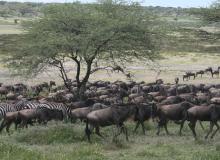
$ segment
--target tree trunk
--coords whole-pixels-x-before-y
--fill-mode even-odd
[[[86,89],[86,85],[90,76],[91,72],[91,66],[93,61],[91,60],[86,62],[87,64],[87,69],[86,74],[82,81],[80,82],[81,81],[77,81],[77,86],[78,92],[77,90],[77,95],[80,101],[81,100],[85,100],[87,98],[85,94]]]
[[[88,97],[85,96],[86,87],[86,83],[83,84],[82,83],[78,89],[77,94],[77,96],[81,102],[82,101],[84,100]]]

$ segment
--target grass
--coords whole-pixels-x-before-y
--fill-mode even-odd
[[[18,34],[22,33],[22,30],[20,26],[18,25],[14,25],[8,24],[10,25],[0,25],[0,35],[5,34]]]
[[[84,124],[80,123],[72,124],[58,122],[60,123],[50,122],[47,127],[43,126],[34,126],[24,130],[14,131],[9,137],[4,131],[0,138],[0,157],[4,160],[56,160],[106,160],[112,160],[116,159],[121,160],[142,160],[146,159],[151,160],[192,160],[196,159],[201,160],[218,160],[220,157],[220,143],[219,145],[220,136],[218,133],[214,140],[203,140],[204,133],[198,124],[197,129],[199,137],[199,141],[194,141],[191,133],[186,124],[184,128],[184,136],[178,136],[178,132],[179,126],[172,123],[168,125],[168,128],[172,135],[166,135],[163,129],[160,136],[155,136],[156,128],[154,123],[152,122],[147,123],[147,128],[151,129],[147,131],[147,135],[143,135],[140,128],[136,134],[131,134],[134,127],[134,122],[128,122],[126,125],[129,131],[129,139],[128,143],[123,135],[120,135],[117,142],[112,142],[112,127],[102,128],[101,133],[105,136],[105,140],[102,139],[95,135],[92,135],[92,144],[88,143],[86,139],[84,139]],[[207,124],[205,128],[209,128]]]
[[[209,53],[186,52],[163,52],[160,54],[164,57],[156,61],[160,65],[156,65],[158,70],[152,70],[153,65],[148,67],[144,62],[137,62],[126,66],[130,66],[126,69],[134,75],[133,79],[138,82],[143,81],[148,82],[152,82],[159,78],[163,79],[165,83],[174,83],[175,76],[180,78],[180,83],[194,84],[207,83],[219,83],[219,78],[211,78],[210,74],[205,74],[202,79],[199,77],[194,80],[186,81],[182,82],[182,76],[186,71],[190,71],[194,72],[199,70],[203,70],[210,66],[216,69],[220,63],[219,53]],[[45,81],[46,80],[55,80],[58,84],[62,84],[62,80],[60,79],[58,73],[60,72],[54,68],[50,68],[45,72],[40,74],[36,77],[27,80],[21,77],[13,77],[9,74],[9,70],[0,65],[0,74],[2,75],[0,78],[0,82],[8,84],[11,84],[20,82],[24,82],[29,85],[37,84]],[[104,71],[100,71],[90,76],[90,81],[100,80],[112,81],[121,80],[125,81],[127,78],[120,73],[111,73],[109,74]],[[75,67],[69,63],[66,65],[69,70],[72,70],[68,73],[70,76],[74,75],[75,71],[70,69]],[[158,74],[159,69],[161,72]]]

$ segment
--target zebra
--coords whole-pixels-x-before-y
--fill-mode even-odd
[[[59,103],[51,102],[47,102],[45,103],[41,103],[40,105],[41,107],[45,107],[51,109],[51,110],[55,109],[60,110],[63,112],[63,116],[68,119],[70,117],[71,113],[71,108],[66,105],[67,104]]]
[[[24,109],[36,109],[40,107],[40,103],[36,102],[27,102],[25,105]]]
[[[14,112],[17,110],[15,109],[13,104],[4,103],[0,103],[0,119],[1,119],[5,116],[7,112]]]
[[[19,101],[14,104],[4,103],[0,103],[0,119],[1,119],[5,116],[7,112],[14,112],[19,111],[23,109],[24,109],[24,103],[25,105],[26,101],[22,100],[20,101]]]
[[[66,105],[62,103],[48,102],[41,103],[33,102],[28,102],[27,104],[26,102],[24,109],[36,109],[42,107],[42,108],[44,107],[52,110],[54,109],[61,110],[63,112],[63,116],[67,118],[68,119],[70,117],[71,113],[71,108],[70,108]]]

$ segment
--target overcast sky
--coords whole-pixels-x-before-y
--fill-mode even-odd
[[[175,7],[208,7],[214,0],[138,0],[142,5],[147,6],[158,6]],[[12,1],[25,2],[29,1],[34,2],[46,2],[44,3],[53,2],[61,2],[59,3],[66,2],[73,2],[73,0],[6,0],[8,1]],[[90,2],[94,2],[97,0],[80,0],[81,2],[86,3]]]

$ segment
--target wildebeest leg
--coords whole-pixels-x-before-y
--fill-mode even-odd
[[[164,122],[160,119],[158,123],[157,129],[157,133],[155,134],[159,135],[160,133],[160,129],[164,124]]]
[[[3,120],[0,127],[0,133],[2,130],[6,125],[6,121],[4,120]]]
[[[26,120],[22,120],[21,124],[21,128],[24,128],[26,126],[27,129],[27,120],[25,119]]]
[[[214,123],[211,121],[210,124],[210,128],[206,136],[205,135],[205,139],[207,139],[209,135],[213,130]]]
[[[138,121],[135,128],[133,132],[135,133],[138,128],[140,124],[140,121]]]
[[[160,130],[161,126],[162,126],[160,120],[158,123],[157,129],[157,133],[155,134],[159,135],[160,134]]]
[[[123,127],[122,129],[123,125],[121,124],[119,125],[117,125],[118,132],[119,133],[115,134],[115,138],[117,138],[123,131]]]
[[[9,129],[12,123],[13,122],[9,122],[6,127],[6,130],[9,135]]]
[[[182,129],[184,125],[185,121],[186,120],[182,120],[182,121],[180,125],[180,129],[179,134],[181,137],[182,133]]]
[[[128,137],[128,133],[127,129],[123,124],[121,127],[121,131],[125,134],[127,142],[128,141],[129,141]]]
[[[18,127],[18,123],[16,122],[15,122],[15,129],[16,131]]]
[[[211,139],[213,139],[213,138],[217,132],[220,128],[216,120],[214,123],[215,124],[217,128],[211,136]]]
[[[115,136],[114,138],[113,136],[113,142],[122,132],[126,135],[126,139],[128,142],[128,136],[127,129],[124,125],[123,123],[118,125],[117,124],[118,132]]]
[[[167,120],[164,125],[165,130],[167,134],[168,136],[169,134],[167,127]]]
[[[205,129],[201,121],[199,121],[199,123],[202,129],[205,130]]]
[[[92,133],[92,132],[89,128],[88,124],[88,120],[86,120],[86,124],[85,133],[87,136],[89,142],[91,142],[90,136]]]
[[[145,136],[145,129],[144,122],[141,122],[143,133]]]
[[[97,127],[95,127],[95,133],[99,136],[104,139],[104,138],[100,133],[100,129],[97,125]]]
[[[112,142],[116,142],[117,137],[121,134],[122,130],[120,125],[116,125],[117,131],[117,133],[113,134]]]
[[[190,121],[190,123],[188,124],[192,132],[195,139],[197,139],[195,130],[196,122],[197,121]]]

